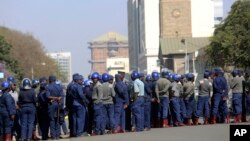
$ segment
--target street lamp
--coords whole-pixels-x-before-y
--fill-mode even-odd
[[[185,60],[184,58],[185,62],[185,73],[189,73],[189,61],[187,53],[187,43],[185,39],[181,39],[181,43],[185,45]]]

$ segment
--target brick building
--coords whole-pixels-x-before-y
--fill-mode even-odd
[[[128,47],[128,41],[127,37],[115,32],[109,32],[96,38],[89,42],[88,41],[89,47],[89,48],[91,51],[91,60],[89,60],[89,63],[91,63],[91,72],[98,71],[96,72],[103,73],[111,71],[110,70],[110,69],[125,70],[122,65],[121,68],[112,68],[112,66],[108,66],[107,63],[107,59],[113,58],[111,59],[120,58],[127,58],[127,60],[129,55],[128,52],[129,48]]]

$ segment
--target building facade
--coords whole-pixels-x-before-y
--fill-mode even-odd
[[[204,47],[208,44],[208,37],[211,37],[213,35],[214,27],[214,1],[208,0],[160,0],[160,47],[159,56],[161,67],[166,67],[174,72],[184,74],[182,73],[192,72],[196,71],[194,66],[197,55],[197,51]]]
[[[53,59],[54,59],[57,64],[58,65],[61,72],[67,77],[67,79],[68,83],[71,79],[72,74],[71,57],[71,52],[57,52],[55,53],[48,53],[47,55]]]
[[[94,71],[101,73],[109,72],[110,70],[114,71],[116,69],[111,65],[109,64],[107,60],[113,58],[111,59],[120,58],[127,58],[128,60],[128,52],[129,48],[128,45],[128,41],[127,37],[122,35],[115,32],[109,32],[96,38],[89,42],[88,41],[89,47],[89,48],[91,51],[91,60],[89,60],[89,63],[91,63],[91,72],[96,72]],[[117,69],[122,69],[127,70],[124,68],[119,68]]]
[[[158,57],[159,47],[159,0],[128,0],[127,4],[128,18],[128,31],[129,47],[130,45],[129,52],[130,70],[138,70],[142,72],[149,73],[153,71],[159,71]]]

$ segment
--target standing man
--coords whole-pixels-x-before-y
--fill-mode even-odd
[[[234,119],[234,123],[238,123],[241,122],[242,106],[242,101],[243,85],[243,80],[240,76],[239,78],[239,74],[238,70],[234,70],[231,74],[232,74],[233,78],[230,82],[230,87],[232,90],[232,105],[235,118]]]
[[[28,78],[24,78],[22,81],[22,85],[20,90],[18,100],[18,104],[21,108],[21,140],[31,140],[34,127],[35,123],[34,125],[36,114],[36,105],[37,99],[35,90],[30,86],[32,86],[31,82],[32,83]]]
[[[61,87],[55,83],[56,81],[56,77],[52,75],[50,76],[49,77],[49,83],[47,87],[46,88],[46,96],[49,102],[48,109],[49,118],[50,122],[50,130],[51,138],[55,140],[58,140],[60,137],[60,128],[59,119],[60,103],[62,102],[61,100],[63,95],[63,91],[62,87]]]
[[[82,89],[83,81],[83,77],[80,75],[79,75],[75,78],[76,82],[76,83],[73,84],[72,89],[72,94],[71,96],[73,101],[72,105],[72,109],[69,109],[72,111],[73,123],[72,128],[73,136],[76,137],[81,136],[83,133],[84,127],[85,125],[86,109],[87,104],[89,103],[86,97],[86,95],[84,95],[83,88]]]
[[[245,94],[246,96],[245,97],[246,101],[244,102],[246,109],[245,113],[246,111],[246,119],[249,123],[250,121],[250,70],[247,70],[245,73],[245,83],[244,81]]]
[[[37,99],[38,101],[37,113],[39,126],[41,131],[42,140],[47,140],[48,138],[49,124],[48,107],[48,101],[46,97],[46,90],[47,82],[47,78],[43,77],[42,78],[41,77],[39,81],[40,83],[40,87]]]
[[[114,99],[115,103],[115,125],[116,133],[124,133],[125,131],[125,127],[126,123],[125,116],[126,118],[125,110],[128,106],[129,103],[128,98],[128,90],[126,85],[122,80],[122,76],[120,74],[116,74],[115,77],[115,92],[116,94]]]
[[[179,88],[181,88],[178,83],[179,83],[180,79],[181,79],[181,75],[176,74],[173,76],[173,80],[171,88],[170,98],[170,102],[173,113],[172,115],[171,113],[173,120],[174,126],[184,126],[183,122],[181,118],[181,112],[180,99],[179,97],[182,90]]]
[[[227,123],[231,122],[229,121],[229,117],[227,104],[228,92],[228,85],[226,80],[224,76],[223,75],[223,71],[220,69],[215,69],[214,72],[214,77],[215,77],[213,81],[213,95],[212,99],[211,114],[211,124],[215,124],[216,122],[216,117],[219,111],[219,109],[222,111],[220,111],[223,115],[223,120],[226,120]]]
[[[111,133],[114,132],[115,132],[115,128],[114,113],[114,107],[113,98],[115,97],[115,93],[114,89],[113,84],[109,83],[110,78],[109,74],[105,73],[101,75],[103,76],[102,77],[103,85],[102,83],[103,93],[103,103],[104,107],[103,109],[103,113],[105,117],[105,121],[103,121],[102,130],[105,130],[106,126],[109,130],[110,128]]]
[[[195,119],[195,112],[196,106],[195,99],[194,86],[193,81],[194,83],[194,75],[192,73],[188,73],[186,77],[187,77],[187,83],[184,84],[183,89],[184,100],[187,112],[187,119],[189,124],[192,117],[192,121],[194,125],[197,125],[198,124],[198,120]]]
[[[204,125],[208,124],[210,115],[209,100],[212,94],[212,83],[208,80],[209,76],[209,72],[204,72],[204,79],[200,80],[198,83],[199,94],[198,98],[197,107],[196,115],[194,116],[196,116],[196,120],[194,121],[198,121],[199,117],[202,117],[200,116],[204,115]]]
[[[159,102],[158,111],[158,122],[156,123],[161,123],[161,126],[164,128],[168,128],[169,126],[168,116],[169,108],[169,92],[171,84],[171,82],[167,79],[168,77],[168,73],[167,71],[163,71],[161,74],[162,77],[158,80],[157,80],[155,89],[156,95],[156,100],[158,104]]]
[[[18,92],[16,90],[16,81],[14,77],[13,76],[9,76],[7,79],[8,83],[9,82],[11,86],[11,91],[9,92],[11,96],[12,96],[15,101],[16,107],[16,113],[13,127],[12,132],[12,137],[15,133],[16,135],[16,140],[18,140],[20,138],[21,134],[20,116],[20,111],[19,107],[17,103],[18,99]]]
[[[15,102],[12,96],[9,94],[10,90],[10,83],[7,81],[3,81],[1,85],[2,94],[0,97],[0,133],[1,131],[0,135],[2,135],[2,139],[0,140],[7,141],[12,141],[11,136],[11,131],[13,127],[13,123],[15,118],[16,110]]]
[[[158,105],[156,93],[155,88],[156,88],[156,84],[157,80],[161,77],[160,76],[158,72],[152,72],[151,74],[152,80],[151,89],[152,93],[151,104],[151,125],[155,128],[159,127],[160,121],[158,119]]]
[[[102,130],[102,123],[104,120],[104,116],[102,112],[103,110],[103,92],[102,85],[99,81],[99,73],[95,72],[91,75],[91,78],[93,82],[93,86],[92,99],[94,106],[94,112],[95,124],[94,133],[91,135],[101,135],[105,134],[105,130]]]
[[[137,71],[133,71],[131,75],[131,78],[134,83],[134,92],[132,97],[132,102],[133,102],[131,106],[132,110],[132,113],[134,117],[135,121],[135,131],[138,132],[144,131],[144,86],[143,82],[139,79],[140,75]]]
[[[145,129],[143,130],[147,131],[150,130],[151,126],[151,106],[152,92],[151,87],[152,83],[152,79],[150,75],[147,75],[145,81],[142,77],[141,80],[144,84],[145,97],[144,110],[144,127]]]

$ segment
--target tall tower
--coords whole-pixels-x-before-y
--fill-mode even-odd
[[[160,0],[160,36],[161,38],[172,37],[180,36],[183,37],[191,37],[192,35],[192,30],[191,7],[191,0]]]

